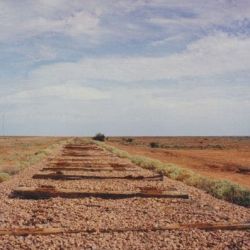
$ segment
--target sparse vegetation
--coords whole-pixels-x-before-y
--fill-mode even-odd
[[[163,174],[172,179],[184,182],[186,184],[201,189],[217,198],[221,199],[240,205],[246,206],[250,206],[250,190],[239,185],[226,180],[217,180],[200,175],[195,173],[191,170],[186,169],[182,168],[177,165],[173,164],[164,163],[158,160],[153,159],[146,157],[134,155],[131,155],[125,151],[121,150],[109,145],[102,143],[97,143],[105,149],[115,154],[120,157],[130,159],[134,163],[142,167],[152,170],[156,171]]]
[[[4,172],[0,172],[0,183],[9,179],[10,177],[10,175],[9,174]]]
[[[159,148],[160,146],[161,145],[157,142],[152,142],[149,144],[151,148]]]
[[[123,138],[123,141],[127,143],[131,143],[135,140],[132,138]]]
[[[105,141],[105,137],[106,138],[104,134],[100,133],[97,133],[93,138],[94,140],[99,141]]]
[[[28,139],[26,140],[31,140],[30,143],[22,143],[18,142],[26,139],[21,139],[9,142],[10,145],[8,151],[4,152],[4,157],[1,157],[0,172],[0,183],[8,179],[12,176],[16,174],[23,169],[30,166],[35,164],[43,159],[50,154],[59,146],[65,143],[68,140],[62,139],[44,139],[43,143],[35,141],[32,141],[32,139]],[[33,151],[34,148],[40,149],[37,151]],[[14,153],[10,152],[14,150]],[[14,139],[9,139],[12,140]]]

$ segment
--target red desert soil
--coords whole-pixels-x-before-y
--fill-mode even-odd
[[[155,175],[151,171],[141,168],[128,161],[105,151],[93,144],[87,144],[81,139],[75,139],[71,144],[65,145],[52,156],[36,165],[25,169],[7,181],[0,184],[0,249],[10,250],[15,249],[127,249],[218,249],[249,249],[249,230],[222,230],[208,231],[197,228],[178,230],[154,230],[178,223],[184,224],[229,225],[241,224],[249,226],[249,209],[232,204],[215,198],[198,189],[186,185],[180,182],[165,178],[160,180],[140,179],[134,179],[139,176],[148,177]],[[29,232],[61,228],[63,233],[46,235],[29,233],[21,236],[14,233],[28,227]],[[162,197],[165,193],[186,194],[189,198],[173,197]],[[113,198],[116,193],[120,194],[132,193],[135,195],[121,198]],[[80,175],[86,177],[82,179],[77,178],[65,179],[68,175],[76,177]],[[47,178],[33,178],[38,174],[46,174]],[[60,173],[56,169],[59,165],[65,169]],[[54,174],[65,178],[53,179]],[[87,194],[106,194],[105,197]],[[52,171],[47,171],[46,167],[56,168]],[[52,196],[43,197],[46,192],[52,194]],[[71,166],[80,171],[70,170]],[[139,194],[149,194],[147,198]],[[112,169],[111,171],[103,171],[107,168]],[[132,178],[127,180],[126,176]]]
[[[67,138],[55,137],[15,137],[17,136],[10,137],[4,136],[6,137],[0,137],[0,172],[8,173],[13,174],[17,172],[21,169],[35,162],[38,157],[43,151],[49,147],[66,139]]]
[[[250,137],[129,137],[134,140],[131,143],[126,141],[127,138],[111,137],[109,140],[109,144],[133,154],[141,155],[160,160],[163,162],[176,164],[182,167],[191,169],[200,174],[218,179],[226,179],[250,188],[250,173],[237,173],[238,168],[250,168]],[[167,148],[152,148],[148,145],[152,142],[156,142]]]

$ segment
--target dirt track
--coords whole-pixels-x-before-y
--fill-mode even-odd
[[[249,209],[230,204],[216,199],[196,189],[166,178],[162,181],[157,180],[99,179],[65,180],[35,179],[31,178],[45,167],[54,167],[63,166],[67,161],[66,167],[79,167],[92,168],[96,166],[110,168],[111,164],[120,166],[122,171],[113,170],[109,171],[63,171],[64,175],[75,175],[111,177],[138,176],[151,177],[154,173],[140,168],[123,159],[118,158],[101,150],[91,148],[89,149],[63,149],[52,159],[25,170],[10,181],[0,184],[0,220],[1,228],[20,227],[60,228],[88,230],[95,229],[94,233],[84,233],[50,235],[44,236],[38,235],[18,236],[8,235],[0,236],[0,249],[153,249],[249,249],[250,243],[250,233],[246,231],[227,231],[221,230],[211,232],[197,229],[187,230],[171,230],[140,232],[134,232],[130,229],[126,232],[117,232],[117,229],[150,228],[162,227],[174,223],[245,223],[250,221]],[[38,187],[42,185],[51,185],[59,189],[92,192],[138,192],[145,187],[152,187],[162,190],[189,195],[189,199],[165,198],[142,198],[138,197],[121,199],[84,198],[70,199],[56,197],[49,199],[23,199],[8,197],[17,186],[30,187]],[[111,229],[106,233],[97,232],[103,229]],[[78,140],[74,141],[77,145],[83,142]],[[51,173],[43,170],[43,174]],[[120,165],[126,165],[125,169]]]

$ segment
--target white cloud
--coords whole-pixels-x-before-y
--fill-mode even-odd
[[[40,62],[38,61],[48,60],[52,60],[56,59],[57,55],[56,51],[51,47],[43,45],[39,45],[35,52],[31,53],[30,53],[26,51],[23,51],[23,55],[24,53],[27,57],[29,61],[29,63]]]
[[[158,46],[162,46],[168,44],[172,42],[175,42],[176,43],[184,40],[186,38],[182,35],[176,35],[172,36],[169,36],[169,37],[158,40],[152,42],[151,45],[156,47]]]
[[[70,4],[59,2],[61,1],[55,1],[53,3],[44,3],[40,1],[40,3],[34,3],[27,6],[27,4],[18,4],[14,7],[9,3],[0,3],[0,40],[25,38],[34,37],[45,33],[56,34],[62,34],[72,36],[98,36],[102,31],[99,26],[99,22],[102,13],[97,6],[97,9],[84,11],[82,3],[80,10],[78,10],[80,2],[71,8]]]
[[[94,132],[100,130],[104,132],[126,134],[164,134],[217,133],[249,133],[250,86],[247,86],[248,75],[242,72],[250,71],[250,37],[236,36],[237,31],[235,27],[243,27],[240,34],[249,32],[243,22],[248,24],[250,15],[249,4],[246,0],[234,1],[215,1],[137,0],[76,0],[72,1],[64,0],[17,0],[15,1],[0,1],[0,37],[2,56],[1,89],[0,104],[1,112],[6,112],[9,131],[24,133],[45,133],[56,134],[60,128],[63,134]],[[101,44],[95,51],[85,49],[93,44]],[[228,34],[218,33],[218,26],[226,30]],[[49,64],[43,61],[56,59],[58,63]],[[186,46],[185,50],[177,52],[176,47]],[[200,40],[187,44],[199,36]],[[151,81],[146,84],[142,81]]]
[[[171,17],[173,18],[156,16],[151,17],[148,21],[150,23],[155,24],[166,27],[173,26],[180,26],[192,29],[196,27],[207,28],[214,25],[224,25],[226,26],[235,21],[242,21],[250,17],[250,6],[248,0],[233,1],[229,1],[225,0],[221,1],[210,1],[202,2],[194,0],[192,1],[165,1],[157,0],[150,4],[154,6],[158,6],[173,8],[177,8],[187,13],[194,14],[186,17],[176,16]]]
[[[106,92],[101,91],[102,103],[95,100],[91,101],[86,99],[92,96],[96,97],[96,91],[86,91],[84,87],[80,88],[75,85],[70,87],[61,86],[56,86],[21,92],[8,97],[8,104],[4,99],[4,105],[12,104],[6,113],[6,128],[10,131],[15,131],[15,133],[30,134],[44,133],[51,134],[92,134],[101,131],[110,135],[119,134],[132,134],[136,135],[149,134],[157,135],[190,134],[245,134],[249,133],[249,116],[246,115],[250,107],[249,95],[250,91],[250,85],[245,87],[212,85],[203,86],[195,84],[186,87],[184,83],[178,86],[174,85],[161,87],[151,86],[150,88],[140,87],[115,87]],[[82,102],[72,100],[88,100]],[[10,129],[15,126],[15,130]]]
[[[23,32],[34,35],[35,33],[39,33],[39,34],[47,32],[62,33],[67,34],[73,36],[77,36],[86,34],[90,35],[94,35],[100,32],[99,27],[99,17],[94,14],[83,11],[72,14],[72,16],[68,16],[62,19],[48,19],[41,17],[36,18],[31,21],[24,22],[19,30]]]
[[[99,28],[99,17],[94,14],[83,12],[78,12],[80,13],[76,13],[75,16],[68,18],[65,22],[65,30],[67,33],[67,29],[70,35],[75,36],[80,35],[85,33],[88,34],[94,34],[98,32],[101,32]],[[68,30],[67,28],[68,26]]]
[[[153,37],[155,33],[148,29],[148,23],[160,25],[168,28],[168,33],[176,35],[183,34],[183,28],[189,31],[198,27],[207,28],[214,25],[223,25],[227,26],[234,21],[243,21],[250,16],[250,5],[245,1],[230,2],[228,1],[209,1],[202,3],[195,0],[187,1],[168,1],[156,0],[152,1],[140,0],[135,1],[129,0],[119,0],[115,1],[111,0],[104,1],[96,0],[77,1],[57,0],[39,0],[35,1],[26,0],[22,1],[0,1],[0,41],[25,39],[38,36],[45,34],[61,34],[72,37],[75,39],[83,35],[87,43],[87,38],[92,39],[90,42],[95,44],[106,39],[116,40],[122,37],[124,39],[139,39],[147,35]],[[164,17],[161,13],[163,12],[150,11],[150,8],[165,9],[169,12],[172,8],[172,12],[178,14],[172,18]],[[135,12],[142,13],[145,9],[145,16],[141,16],[141,20],[133,19]],[[184,13],[190,13],[190,17],[181,16],[182,11]],[[182,27],[180,30],[178,26]]]
[[[165,57],[115,57],[88,59],[84,59],[75,63],[59,63],[41,67],[31,73],[30,78],[32,81],[42,79],[45,81],[54,81],[58,82],[70,80],[78,81],[99,79],[104,80],[114,80],[123,82],[130,81],[158,80],[163,79],[177,79],[185,77],[202,77],[248,70],[250,69],[250,43],[250,38],[228,36],[222,33],[203,38],[189,45],[185,51]]]
[[[46,100],[50,98],[56,98],[68,100],[89,101],[95,101],[110,98],[110,94],[106,91],[102,91],[94,88],[89,87],[85,87],[74,84],[66,84],[64,85],[47,86],[41,88],[25,90],[14,93],[1,98],[0,103],[4,104],[5,103],[34,103],[42,98]]]

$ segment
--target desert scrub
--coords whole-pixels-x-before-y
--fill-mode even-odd
[[[133,143],[134,139],[132,138],[122,138],[122,141],[125,143],[129,143],[127,144]]]
[[[148,145],[152,148],[159,148],[160,146],[161,145],[157,142],[152,142]]]
[[[10,175],[9,174],[4,172],[0,172],[0,183],[9,179],[10,177]]]
[[[105,141],[106,138],[104,134],[100,133],[97,133],[93,138],[93,140],[100,141]]]
[[[206,177],[196,173],[191,170],[183,168],[179,166],[174,164],[164,163],[158,160],[152,159],[144,156],[132,155],[127,152],[101,142],[95,142],[103,148],[113,153],[118,156],[123,158],[127,158],[133,163],[144,168],[156,171],[156,172],[161,173],[170,178],[179,181],[181,181],[186,184],[201,189],[215,197],[221,199],[240,205],[248,207],[250,206],[250,190],[232,182],[227,180],[218,180]]]
[[[7,160],[11,160],[13,164],[9,165],[7,165],[5,166],[3,162],[0,166],[0,183],[4,181],[9,179],[12,176],[16,174],[25,168],[33,165],[44,159],[44,158],[52,153],[55,149],[64,144],[68,142],[69,140],[62,139],[48,146],[47,148],[43,149],[31,154],[27,153],[22,153],[20,154],[16,153],[12,156],[11,157],[7,157]],[[25,144],[21,145],[24,147],[29,147]]]

